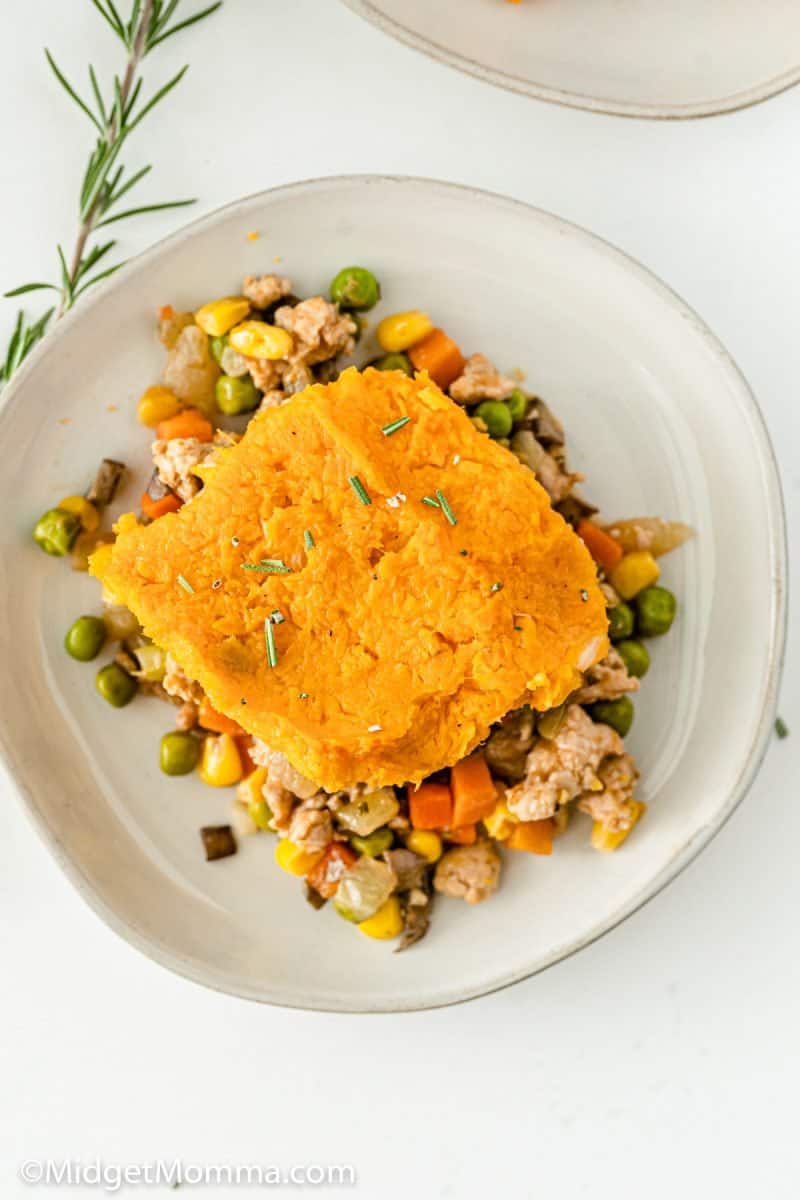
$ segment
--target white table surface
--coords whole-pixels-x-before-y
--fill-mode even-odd
[[[0,843],[0,1196],[54,1193],[18,1182],[18,1164],[27,1159],[80,1159],[127,1165],[177,1157],[187,1163],[354,1164],[356,1188],[308,1190],[386,1198],[471,1197],[796,1196],[796,1091],[792,1078],[800,1049],[800,973],[795,916],[800,906],[800,633],[791,625],[781,708],[795,736],[773,744],[752,793],[702,857],[642,912],[572,960],[498,995],[439,1012],[370,1018],[308,1014],[264,1008],[203,990],[149,962],[111,933],[73,891],[31,829],[7,777],[0,778],[5,823]],[[164,47],[147,72],[152,80],[190,60],[189,77],[131,147],[131,158],[155,163],[148,199],[197,194],[198,214],[243,194],[302,177],[372,170],[435,176],[509,193],[588,227],[642,260],[695,306],[736,357],[763,405],[782,469],[791,532],[800,522],[798,271],[800,260],[800,89],[738,115],[685,125],[633,122],[548,107],[483,85],[392,43],[333,0],[227,0],[223,14]],[[41,52],[45,40],[72,74],[83,74],[89,54],[105,75],[118,52],[87,0],[28,0],[5,11],[0,51],[3,152],[0,156],[0,283],[6,286],[53,271],[53,242],[72,239],[75,191],[90,129],[48,76]],[[174,228],[182,217],[168,214],[119,228],[130,254]],[[2,341],[12,325],[13,304],[0,309]],[[84,1197],[100,1191],[86,1185],[67,1194]]]

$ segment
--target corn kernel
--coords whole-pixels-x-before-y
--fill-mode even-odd
[[[359,923],[358,927],[361,932],[372,938],[383,940],[393,939],[403,931],[403,920],[398,897],[392,894],[381,906],[374,915]]]
[[[660,569],[656,560],[651,553],[644,551],[637,551],[624,555],[611,573],[610,582],[623,600],[630,600],[641,591],[659,580]]]
[[[100,515],[96,507],[84,497],[79,495],[72,495],[61,500],[57,507],[73,514],[80,519],[82,529],[86,532],[95,532],[100,524]]]
[[[280,838],[277,843],[275,849],[275,861],[280,868],[290,874],[301,877],[306,875],[319,860],[324,852],[308,852],[285,838]]]
[[[483,823],[491,838],[502,841],[508,838],[518,820],[510,811],[504,801],[499,801],[490,814],[483,819]]]
[[[241,759],[235,740],[229,733],[206,737],[204,741],[199,770],[200,775],[204,782],[212,786],[219,787],[229,786],[240,781],[243,773]]]
[[[436,862],[442,856],[442,840],[434,831],[414,830],[406,837],[405,843],[407,848],[417,854],[431,864]]]
[[[232,329],[229,335],[229,345],[244,356],[258,359],[275,360],[286,358],[292,351],[294,343],[291,334],[287,331],[258,320],[251,320],[243,322]]]
[[[237,798],[241,804],[247,806],[255,800],[261,799],[263,786],[266,780],[267,772],[267,767],[258,767],[243,779],[237,789]]]
[[[162,421],[167,420],[181,412],[182,405],[176,395],[169,389],[159,385],[155,385],[146,389],[138,401],[137,410],[137,418],[140,424],[149,427],[154,427]]]
[[[591,843],[594,848],[601,851],[612,851],[618,848],[624,841],[646,810],[646,803],[634,800],[630,800],[630,806],[632,817],[632,823],[627,829],[619,831],[610,831],[602,822],[594,821],[591,836]]]
[[[376,337],[381,347],[387,352],[399,352],[407,350],[428,335],[433,329],[433,323],[426,314],[418,310],[411,310],[390,315],[382,319],[376,328]]]
[[[195,314],[195,322],[205,333],[212,337],[220,337],[227,333],[247,316],[250,311],[250,303],[246,298],[239,296],[230,296],[208,303],[200,308]]]

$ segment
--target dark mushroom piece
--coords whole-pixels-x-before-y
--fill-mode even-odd
[[[101,507],[106,506],[112,502],[125,471],[125,464],[105,457],[101,462],[94,480],[86,494],[86,499],[95,505]]]
[[[237,845],[230,825],[202,827],[200,831],[207,861],[212,861],[236,854],[237,850]]]
[[[554,507],[557,511],[574,529],[582,519],[591,518],[599,510],[576,493],[572,493]]]
[[[323,908],[327,902],[327,899],[321,895],[318,891],[309,885],[307,881],[304,881],[304,885],[305,899],[315,910],[319,910]]]

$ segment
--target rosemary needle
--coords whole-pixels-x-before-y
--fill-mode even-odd
[[[267,657],[270,668],[276,668],[278,659],[272,622],[268,617],[264,623]]]
[[[409,416],[404,416],[382,427],[382,432],[384,436],[389,436],[396,432],[411,421]]]
[[[256,572],[282,574],[292,573],[292,568],[288,567],[281,559],[264,559],[257,563],[247,563],[241,564],[242,569]]]
[[[187,593],[192,594],[194,593],[194,589],[187,579],[180,573],[177,577],[177,582]]]
[[[313,535],[309,529],[304,530],[304,541],[306,549],[313,549],[316,544]]]
[[[361,503],[366,506],[371,504],[371,500],[363,484],[358,475],[352,475],[348,480],[353,490]]]
[[[457,524],[457,520],[448,501],[441,490],[437,488],[436,491],[436,496],[448,522],[451,526],[455,526]]]

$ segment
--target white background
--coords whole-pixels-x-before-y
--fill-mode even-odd
[[[142,958],[101,924],[63,878],[32,831],[5,775],[0,780],[5,819],[0,844],[0,1196],[43,1194],[16,1181],[17,1164],[26,1159],[73,1157],[131,1164],[178,1156],[186,1162],[354,1163],[364,1197],[524,1197],[797,1196],[795,1073],[800,1049],[800,973],[795,917],[800,908],[800,635],[793,624],[781,708],[795,735],[773,745],[752,794],[698,862],[639,914],[576,958],[498,995],[435,1013],[371,1018],[307,1014],[263,1008],[202,990]],[[227,0],[222,14],[164,47],[147,67],[153,82],[189,60],[193,68],[179,89],[132,143],[130,160],[154,162],[147,200],[198,195],[197,214],[246,193],[302,177],[368,171],[430,175],[506,192],[585,225],[643,261],[695,306],[735,356],[763,405],[783,473],[791,532],[800,518],[798,271],[800,264],[800,89],[737,115],[682,125],[635,122],[557,109],[502,92],[428,61],[379,34],[333,0]],[[73,76],[82,76],[90,55],[105,77],[119,59],[118,49],[87,0],[30,0],[4,9],[0,72],[3,143],[0,159],[0,285],[53,274],[53,242],[73,240],[75,195],[90,129],[48,75],[41,53],[45,40]],[[175,227],[182,217],[168,214],[121,227],[130,254]],[[12,303],[0,309],[2,342],[12,323]]]

